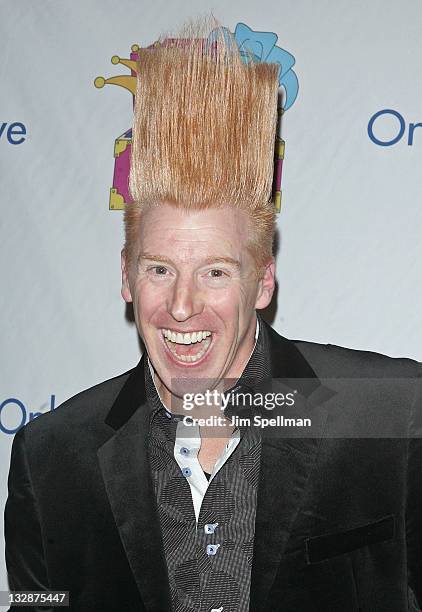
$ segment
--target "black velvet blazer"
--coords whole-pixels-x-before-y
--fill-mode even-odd
[[[402,612],[422,609],[422,390],[420,365],[415,362],[332,346],[286,340],[266,325],[270,341],[272,376],[296,390],[301,400],[297,409],[313,413],[312,437],[264,433],[257,503],[250,600],[251,612]],[[142,359],[136,368],[73,397],[53,412],[38,417],[16,433],[13,444],[5,518],[6,560],[11,590],[70,590],[71,610],[83,612],[171,612],[167,574],[147,455],[148,425]]]

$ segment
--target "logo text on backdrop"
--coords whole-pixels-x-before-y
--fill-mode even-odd
[[[26,141],[26,136],[27,132],[26,127],[23,123],[15,121],[13,122],[0,122],[0,143],[5,141],[9,144],[13,145],[17,145],[21,144]]]

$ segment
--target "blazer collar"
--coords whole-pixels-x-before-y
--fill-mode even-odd
[[[106,417],[105,423],[116,430],[123,426],[134,414],[142,406],[146,403],[146,395],[144,377],[144,366],[146,359],[145,352],[141,358],[136,367],[131,370],[127,379]]]

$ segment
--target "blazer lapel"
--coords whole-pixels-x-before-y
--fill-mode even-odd
[[[143,357],[137,367],[133,370],[107,416],[106,423],[117,431],[100,447],[97,453],[106,490],[123,546],[140,592],[143,603],[148,612],[168,612],[171,608],[167,569],[163,549],[159,520],[155,505],[155,496],[148,458],[149,410],[146,401],[143,363]]]
[[[267,434],[264,429],[262,444],[260,480],[258,489],[253,560],[251,578],[250,603],[250,612],[266,611],[266,601],[287,543],[293,523],[301,505],[311,471],[314,466],[327,415],[321,404],[334,394],[321,384],[312,368],[292,342],[280,336],[270,327],[264,323],[270,349],[272,379],[283,379],[283,383],[298,392],[298,405],[312,410],[312,438],[289,438]]]

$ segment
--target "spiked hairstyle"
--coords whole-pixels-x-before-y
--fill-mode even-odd
[[[129,186],[133,201],[125,209],[125,250],[129,263],[133,256],[143,209],[148,206],[158,206],[164,202],[186,210],[198,210],[210,208],[233,207],[248,212],[251,223],[251,233],[248,248],[254,259],[257,270],[261,270],[271,257],[275,222],[275,208],[270,200],[273,175],[274,149],[277,116],[278,64],[255,63],[252,57],[243,58],[232,35],[212,20],[207,19],[188,24],[176,38],[158,41],[153,48],[140,49],[135,102],[131,167]]]

